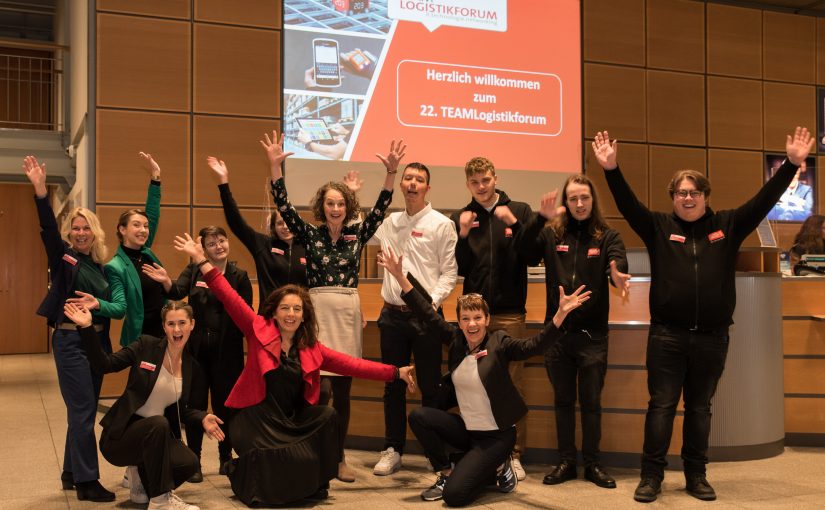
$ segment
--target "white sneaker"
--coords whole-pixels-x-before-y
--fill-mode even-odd
[[[128,466],[127,471],[128,478],[130,485],[130,500],[134,503],[141,504],[145,504],[149,502],[148,496],[142,484],[137,467],[135,466]]]
[[[200,510],[199,506],[192,505],[185,502],[172,491],[171,491],[155,497],[150,500],[147,510]]]
[[[121,487],[126,488],[130,488],[129,475],[130,466],[127,466],[127,467],[124,473],[123,478],[121,482]]]
[[[512,467],[517,477],[518,481],[523,481],[526,477],[526,473],[518,458],[512,458]]]
[[[381,458],[375,466],[374,469],[374,474],[380,476],[389,475],[397,471],[401,468],[401,455],[395,451],[393,447],[389,447],[389,448],[381,452]]]

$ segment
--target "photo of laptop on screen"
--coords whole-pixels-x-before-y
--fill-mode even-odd
[[[334,143],[333,135],[329,130],[327,123],[323,118],[299,118],[297,121],[302,130],[307,133],[313,142],[318,142],[324,144]]]

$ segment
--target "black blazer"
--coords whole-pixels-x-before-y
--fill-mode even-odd
[[[489,333],[482,342],[479,350],[487,350],[487,355],[478,359],[478,373],[490,401],[492,412],[500,431],[515,425],[528,411],[525,402],[513,383],[509,373],[508,366],[510,361],[524,360],[532,356],[543,353],[564,334],[550,321],[539,334],[525,339],[516,339],[511,337],[504,331]],[[468,345],[462,331],[442,318],[415,288],[406,294],[402,294],[402,298],[424,324],[432,338],[448,345],[448,368],[451,374],[468,354]]]
[[[121,438],[135,412],[144,405],[151,393],[161,369],[167,345],[167,340],[145,335],[140,336],[138,340],[112,354],[106,354],[100,346],[97,335],[92,327],[78,328],[81,335],[83,346],[93,370],[102,374],[120,371],[130,366],[130,371],[125,390],[106,414],[100,423],[108,437],[115,439]],[[205,379],[197,362],[185,348],[182,359],[182,390],[179,400],[180,417],[188,424],[199,424],[207,414],[204,410],[195,409],[189,406],[188,402],[207,401],[203,396],[207,390]],[[164,412],[171,425],[179,428],[176,406],[172,403]]]

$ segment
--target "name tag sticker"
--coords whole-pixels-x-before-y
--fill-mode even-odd
[[[411,236],[414,237],[420,238],[424,236],[423,232],[414,230],[411,231]]]
[[[471,228],[476,228],[480,226],[480,222],[477,220],[472,223]]]
[[[357,239],[357,235],[351,234],[347,234],[343,236],[344,241],[350,242],[348,241],[354,241]]]
[[[144,369],[153,372],[156,370],[156,365],[148,362],[146,361],[141,361],[140,365],[139,365],[141,369]]]
[[[483,349],[485,350],[478,351],[474,356],[476,360],[477,360],[488,355],[488,353],[487,349]]]
[[[506,227],[504,231],[505,237],[507,238],[511,238],[513,237],[513,233],[511,228],[510,227]]]
[[[600,248],[589,248],[587,254],[587,258],[598,257],[600,254]]]
[[[65,261],[69,263],[74,266],[78,263],[78,260],[68,254],[64,254],[62,258]]]
[[[671,234],[669,238],[670,242],[671,241],[682,243],[686,243],[686,237],[684,236],[679,235],[675,234]]]
[[[205,281],[197,281],[196,283],[196,287],[207,288],[209,287]]]
[[[302,265],[306,265],[306,258],[301,256],[299,260]]]
[[[271,252],[279,255],[283,255],[285,254],[284,250],[277,248],[273,247],[272,249],[271,247]]]
[[[726,237],[722,231],[723,230],[718,230],[714,232],[713,232],[708,235],[708,238],[711,243],[722,240]]]
[[[557,245],[556,247],[556,251],[559,252],[568,252],[569,250],[569,245]]]

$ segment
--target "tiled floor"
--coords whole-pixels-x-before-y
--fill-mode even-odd
[[[616,490],[601,489],[578,479],[556,487],[543,486],[540,481],[548,466],[527,466],[528,478],[511,494],[488,493],[483,495],[474,508],[520,509],[586,509],[659,508],[690,509],[704,507],[718,509],[790,509],[825,508],[825,448],[787,448],[784,454],[774,458],[756,461],[712,464],[709,468],[709,478],[720,496],[717,502],[702,503],[685,493],[681,473],[668,471],[660,500],[648,506],[634,503],[632,494],[638,479],[638,470],[611,469],[619,484]],[[128,490],[118,487],[124,469],[111,466],[101,458],[102,483],[109,489],[116,489],[117,497],[115,503],[99,504],[78,501],[72,491],[61,491],[59,479],[66,427],[65,411],[57,384],[52,358],[48,355],[0,356],[0,496],[0,510],[17,509],[144,508],[128,501]],[[419,493],[433,482],[434,476],[426,472],[424,459],[419,456],[405,456],[406,469],[389,477],[374,477],[370,471],[378,456],[374,452],[348,451],[348,459],[357,472],[357,481],[351,485],[333,481],[330,498],[316,507],[337,509],[372,510],[415,508],[421,510],[444,507],[442,503],[428,503],[420,500]],[[185,484],[177,491],[182,498],[205,509],[244,508],[243,504],[234,498],[226,478],[217,474],[217,451],[215,443],[205,439],[203,467],[207,479],[200,485]]]

